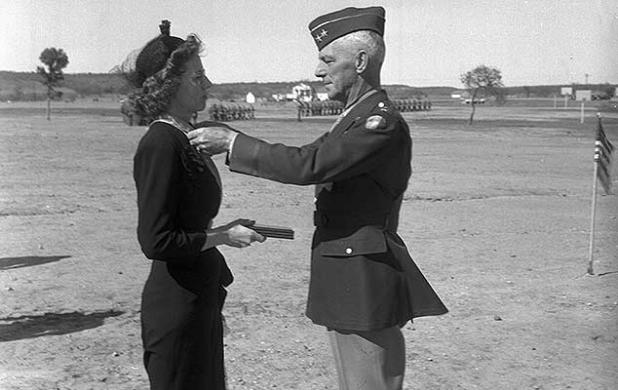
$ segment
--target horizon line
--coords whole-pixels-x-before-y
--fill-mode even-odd
[[[527,87],[544,86],[565,86],[588,85],[603,85],[618,86],[618,82],[603,81],[605,82],[589,83],[573,82],[540,84],[505,85],[505,88]],[[321,81],[318,79],[296,79],[294,80],[260,81],[255,80],[251,81],[232,81],[213,83],[213,85],[236,84],[261,84],[284,83],[300,83],[304,82],[315,83]],[[448,84],[438,85],[432,85],[418,86],[402,83],[393,82],[395,83],[383,83],[382,86],[401,86],[413,88],[441,88],[466,89],[462,87],[456,87]],[[64,75],[115,75],[122,76],[122,73],[108,72],[63,72]],[[37,71],[26,71],[4,70],[0,70],[0,72],[11,73],[31,74],[36,75]]]

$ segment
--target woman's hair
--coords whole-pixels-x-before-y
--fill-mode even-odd
[[[203,44],[196,35],[189,35],[186,40],[169,35],[170,22],[164,19],[160,26],[161,34],[146,44],[137,57],[134,70],[127,74],[127,78],[138,90],[129,95],[129,104],[137,114],[149,122],[165,112],[172,98],[177,91],[180,84],[180,77],[184,71],[184,66],[192,56],[200,53]]]

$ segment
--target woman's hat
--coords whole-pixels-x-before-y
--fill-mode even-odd
[[[136,86],[140,87],[146,79],[155,74],[165,67],[166,63],[172,52],[182,44],[184,40],[178,37],[170,36],[170,27],[171,23],[167,20],[163,20],[159,26],[161,34],[147,43],[145,47],[140,51],[135,60],[132,74],[130,79]]]

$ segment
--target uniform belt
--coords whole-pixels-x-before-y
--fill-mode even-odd
[[[314,225],[317,227],[340,228],[346,228],[370,225],[376,225],[384,227],[386,226],[387,220],[389,213],[365,214],[356,215],[342,214],[328,214],[318,211],[314,211]]]

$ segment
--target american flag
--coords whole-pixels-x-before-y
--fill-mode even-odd
[[[604,189],[606,194],[611,194],[611,188],[612,184],[611,177],[612,154],[615,148],[606,136],[601,122],[601,118],[599,116],[595,144],[595,148],[594,159],[598,167],[597,172],[597,176]]]

